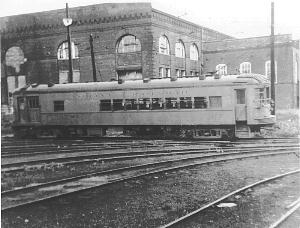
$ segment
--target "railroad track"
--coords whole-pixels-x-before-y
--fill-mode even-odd
[[[49,144],[42,144],[31,146],[12,146],[8,147],[2,146],[2,151],[1,158],[10,158],[23,156],[27,156],[48,154],[52,154],[69,153],[89,151],[108,150],[134,149],[143,148],[156,148],[169,147],[184,146],[188,145],[190,146],[194,145],[211,146],[216,145],[219,147],[235,147],[243,145],[243,143],[236,143],[212,141],[210,143],[196,142],[167,142],[161,141],[159,142],[156,141],[152,142],[135,142],[118,144],[106,143],[77,143],[75,142],[67,144],[53,143]],[[290,142],[288,141],[284,143],[280,142],[272,142],[271,146],[278,145],[300,145],[297,141]],[[263,145],[268,146],[269,143],[265,142]]]
[[[295,153],[295,150],[282,149],[282,151],[272,152],[261,151],[259,152],[245,152],[227,153],[189,158],[170,160],[161,162],[157,162],[134,166],[127,167],[111,170],[107,170],[102,172],[92,173],[62,180],[55,181],[25,188],[13,190],[1,193],[2,199],[2,212],[15,209],[21,207],[36,203],[43,203],[43,202],[68,195],[74,194],[91,189],[103,187],[114,183],[118,183],[148,175],[188,168],[195,166],[214,163],[221,162],[258,157],[290,154]]]
[[[174,149],[146,150],[125,152],[105,153],[73,154],[72,156],[56,157],[28,160],[26,161],[5,163],[5,161],[2,161],[1,168],[1,172],[10,172],[21,171],[32,166],[42,164],[59,163],[62,165],[66,165],[95,162],[103,161],[104,162],[110,161],[123,160],[154,157],[161,156],[186,155],[201,153],[209,153],[216,152],[220,153],[241,151],[240,152],[251,150],[249,152],[254,151],[279,150],[286,149],[286,148],[298,150],[299,149],[298,145],[288,145],[282,146],[282,145],[270,147],[268,144],[267,146],[253,147],[229,148],[223,149],[212,147],[214,148],[192,148]]]
[[[190,144],[181,144],[176,142],[174,143],[165,143],[161,144],[153,143],[133,143],[129,144],[129,143],[125,144],[97,143],[73,144],[64,144],[66,145],[60,144],[40,145],[28,147],[12,147],[8,148],[2,147],[2,158],[19,156],[22,155],[35,155],[53,153],[68,153],[76,151],[89,151],[98,150],[125,149],[148,148],[177,146],[194,145],[198,145],[194,143]]]
[[[227,199],[246,191],[247,190],[270,182],[284,177],[290,175],[292,175],[300,173],[300,169],[299,169],[271,177],[248,185],[238,189],[230,193],[225,195],[210,203],[205,205],[200,208],[193,211],[173,221],[160,227],[161,228],[177,227],[181,227],[181,224],[192,218],[197,215],[198,216],[206,210],[215,206],[220,203],[225,201]],[[270,226],[269,228],[276,228],[280,224],[289,216],[296,210],[300,207],[300,201],[298,200],[299,201],[295,201],[295,203],[290,210],[277,221]]]
[[[63,145],[106,145],[113,146],[118,145],[123,146],[138,145],[136,144],[143,145],[141,144],[147,145],[168,144],[172,145],[173,144],[181,145],[190,144],[190,145],[195,144],[224,144],[222,145],[231,144],[231,145],[238,144],[245,144],[250,143],[252,144],[256,142],[259,143],[271,142],[272,143],[287,143],[285,142],[294,143],[299,143],[299,138],[287,138],[281,139],[275,138],[277,139],[259,139],[243,140],[239,140],[235,142],[225,141],[218,141],[214,140],[206,141],[201,140],[201,141],[190,140],[190,141],[166,140],[126,140],[128,141],[122,140],[117,142],[113,140],[109,141],[97,140],[90,141],[90,140],[49,140],[19,141],[12,141],[8,142],[3,139],[1,146],[3,150],[7,150],[12,149],[16,150],[17,149],[23,150],[27,148],[41,148],[49,146],[57,147]]]
[[[269,228],[275,228],[280,227],[281,224],[288,219],[288,217],[292,215],[294,212],[300,208],[300,198],[297,198],[299,199],[293,202],[293,203],[288,206],[288,208],[290,208],[286,213],[279,218],[279,219],[269,226]]]
[[[148,153],[150,157],[156,154],[160,155],[162,153],[166,155],[178,152],[191,152],[191,153],[195,152],[204,151],[208,152],[210,150],[207,148],[190,148],[176,149],[164,148],[166,149],[154,150],[146,150],[132,151],[126,152],[128,151],[123,151],[111,153],[91,153],[87,154],[87,153],[76,154],[76,153],[70,156],[59,157],[55,157],[51,156],[50,158],[38,158],[36,159],[18,162],[2,162],[1,168],[4,170],[10,168],[15,167],[28,166],[40,164],[44,164],[56,162],[64,163],[65,164],[69,162],[73,162],[77,163],[93,161],[100,159],[105,159],[112,158],[119,159],[131,158],[133,159],[142,156],[146,157]]]

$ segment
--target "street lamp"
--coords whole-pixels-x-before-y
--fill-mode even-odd
[[[63,18],[63,23],[67,28],[67,35],[68,49],[69,65],[69,69],[68,80],[71,84],[73,81],[73,75],[72,58],[72,51],[71,40],[70,31],[70,27],[72,24],[72,18],[69,18],[68,2],[67,4],[66,2],[66,18]]]

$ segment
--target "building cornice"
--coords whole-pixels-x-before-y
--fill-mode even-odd
[[[75,28],[82,25],[94,25],[112,23],[131,20],[137,20],[145,18],[151,18],[151,4],[147,3],[128,3],[126,9],[121,8],[126,4],[103,4],[81,7],[70,8],[70,15],[73,19],[73,23],[72,27]],[[47,33],[51,33],[56,30],[65,29],[62,22],[65,12],[63,8],[59,10],[55,10],[43,12],[28,14],[5,17],[0,18],[1,35],[10,37],[21,33],[22,34],[29,35],[40,32]],[[115,11],[112,13],[106,12],[106,8],[113,10]],[[105,11],[106,15],[101,15],[101,11]],[[136,8],[130,8],[131,5]]]

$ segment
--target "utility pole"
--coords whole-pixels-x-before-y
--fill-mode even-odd
[[[72,57],[72,49],[71,42],[70,27],[72,23],[72,19],[70,17],[69,19],[69,14],[68,3],[66,3],[66,18],[63,19],[63,22],[64,24],[67,28],[67,34],[68,50],[69,66],[69,70],[68,79],[69,83],[72,83],[73,81],[73,74]]]
[[[93,72],[93,81],[95,82],[97,81],[96,72],[95,58],[94,54],[93,45],[93,37],[91,33],[90,35],[90,40],[89,38],[90,43],[91,55],[92,66]]]
[[[272,2],[271,5],[271,38],[270,36],[271,44],[271,51],[270,55],[271,59],[270,58],[271,76],[271,106],[272,104],[271,110],[271,114],[274,115],[275,115],[275,76],[275,61],[274,44],[275,40],[274,33],[274,2]]]

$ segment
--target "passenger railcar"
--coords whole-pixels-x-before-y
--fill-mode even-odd
[[[107,130],[116,127],[123,130],[128,135],[154,135],[158,137],[183,137],[206,138],[230,138],[235,137],[240,138],[251,137],[258,133],[262,127],[273,124],[276,118],[270,114],[269,83],[265,76],[256,74],[243,74],[222,76],[180,78],[176,79],[170,78],[148,80],[99,82],[40,85],[35,84],[15,91],[14,96],[15,121],[13,127],[17,135],[24,136],[51,135],[56,136],[93,135],[104,136]]]

